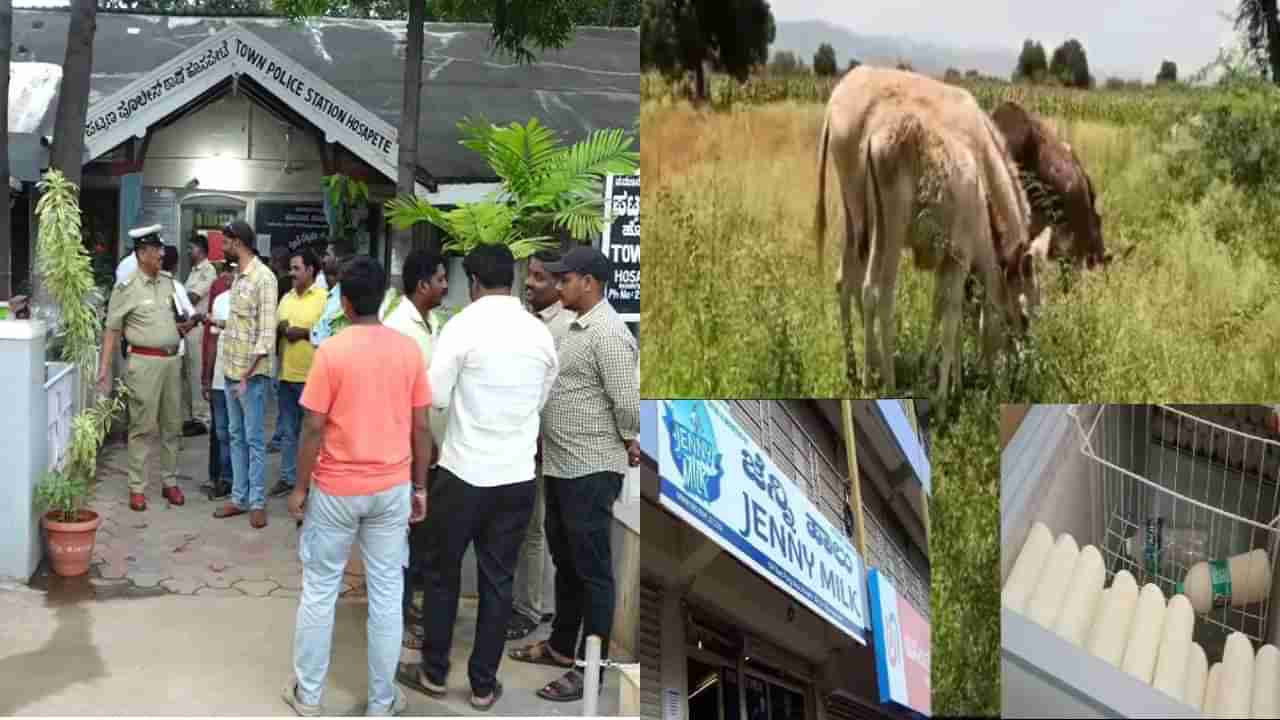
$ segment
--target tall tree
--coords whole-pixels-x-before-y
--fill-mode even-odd
[[[1081,43],[1073,37],[1054,50],[1049,67],[1049,73],[1060,80],[1066,85],[1086,89],[1092,86],[1093,79],[1090,74],[1086,53]]]
[[[815,53],[813,62],[814,74],[822,76],[828,76],[835,75],[837,70],[837,64],[835,52],[833,46],[827,43],[822,43]]]
[[[1277,17],[1277,0],[1240,0],[1235,20],[1236,29],[1243,32],[1248,49],[1258,63],[1259,67],[1270,71],[1270,78],[1273,83],[1280,84],[1280,17]]]
[[[8,149],[8,106],[10,59],[12,40],[12,22],[13,16],[11,0],[0,0],[0,117],[6,121],[0,128],[0,176],[3,180],[6,188],[5,199],[0,204],[0,298],[8,299],[13,294],[12,249],[10,205],[8,201],[10,169]]]
[[[1164,60],[1156,77],[1157,84],[1164,83],[1173,83],[1177,82],[1177,67],[1174,61]]]
[[[1048,71],[1048,65],[1045,51],[1042,45],[1028,38],[1025,41],[1017,61],[1017,65],[1014,72],[1014,82],[1023,80],[1035,83],[1041,82]]]
[[[70,7],[71,14],[63,66],[63,73],[56,112],[53,141],[50,160],[51,166],[62,171],[65,178],[77,186],[81,185],[84,128],[87,112],[90,77],[93,61],[93,40],[96,29],[96,0],[71,0]]]
[[[794,53],[787,51],[779,51],[773,54],[773,59],[770,65],[770,71],[775,74],[784,75],[796,73],[800,65]]]
[[[775,24],[767,0],[645,0],[641,21],[641,67],[654,67],[672,78],[690,72],[694,74],[696,96],[699,101],[706,98],[705,65],[744,81],[753,67],[768,62],[768,48],[775,36]]]

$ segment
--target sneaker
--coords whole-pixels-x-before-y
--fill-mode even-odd
[[[190,421],[185,423],[182,430],[182,435],[185,437],[193,437],[205,434],[209,431],[203,423],[196,421]]]
[[[228,498],[231,493],[231,483],[227,482],[221,482],[214,484],[208,492],[208,496],[210,500],[220,500]]]
[[[297,682],[294,678],[289,683],[284,690],[281,698],[294,710],[297,715],[306,717],[315,716],[321,716],[323,712],[321,705],[317,704],[312,705],[303,703],[297,696],[296,692],[297,688]]]
[[[293,492],[294,486],[283,483],[283,481],[278,481],[268,493],[272,497],[281,497]]]
[[[267,448],[267,453],[276,453],[280,451],[279,443],[275,440],[273,440],[268,443]]]

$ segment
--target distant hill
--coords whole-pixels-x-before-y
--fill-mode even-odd
[[[777,22],[775,40],[770,49],[770,57],[777,51],[791,51],[808,66],[812,63],[813,55],[821,43],[830,43],[836,51],[837,63],[843,69],[851,57],[868,64],[893,67],[900,60],[907,60],[916,71],[941,77],[950,66],[964,72],[973,68],[983,74],[1008,79],[1016,64],[1017,50],[957,48],[919,42],[906,38],[858,34],[848,29],[823,21],[796,21],[791,22]]]

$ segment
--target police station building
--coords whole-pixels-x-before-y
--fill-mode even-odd
[[[245,218],[258,232],[263,253],[327,237],[322,177],[340,172],[368,183],[369,203],[356,209],[357,250],[380,260],[397,274],[402,258],[392,257],[382,203],[395,195],[406,37],[404,21],[317,19],[295,26],[280,18],[169,16],[98,12],[85,136],[82,200],[84,230],[91,244],[120,258],[128,249],[127,227],[161,223],[165,237],[179,244],[181,277],[187,272],[186,242],[195,233],[208,235],[233,218]],[[497,178],[480,155],[459,145],[458,122],[467,117],[499,123],[538,121],[558,132],[564,142],[575,142],[598,128],[634,128],[639,110],[639,30],[580,28],[564,50],[539,51],[534,64],[522,65],[491,52],[489,25],[428,23],[425,34],[415,192],[441,208],[480,199],[496,187]],[[9,117],[14,285],[26,282],[35,227],[33,186],[48,161],[69,20],[66,9],[14,11]],[[417,242],[439,239],[437,231],[424,225]],[[0,286],[0,300],[13,291]]]
[[[929,587],[928,524],[929,465],[911,401],[856,401],[851,404],[858,472],[856,488],[849,475],[841,401],[642,400],[642,543],[640,653],[642,669],[642,716],[664,720],[816,720],[824,718],[920,717],[929,715]],[[860,493],[865,557],[857,552],[855,499]]]

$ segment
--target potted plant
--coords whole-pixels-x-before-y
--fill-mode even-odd
[[[82,241],[78,189],[57,169],[50,169],[39,186],[42,194],[36,210],[39,217],[37,268],[54,304],[61,310],[61,358],[76,365],[81,383],[91,383],[96,376],[99,334],[101,330],[100,304],[89,300],[96,295],[92,261]],[[121,385],[116,394],[97,399],[73,419],[69,446],[60,464],[46,474],[36,489],[36,504],[47,512],[42,519],[48,535],[49,558],[55,573],[66,576],[85,574],[91,559],[100,516],[84,507],[96,474],[97,453],[117,416],[123,411],[129,390]]]
[[[78,576],[86,573],[92,559],[100,517],[96,512],[87,509],[85,505],[96,470],[97,454],[116,416],[123,410],[128,391],[123,385],[115,395],[102,398],[92,407],[81,412],[73,419],[70,445],[62,466],[47,472],[36,488],[36,503],[45,513],[42,520],[47,533],[48,555],[53,571],[60,576]]]

